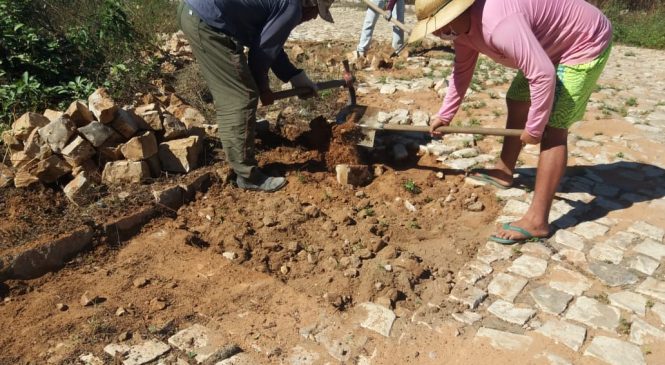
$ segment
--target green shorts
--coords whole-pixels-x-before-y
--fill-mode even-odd
[[[594,91],[596,83],[608,60],[612,45],[610,44],[597,58],[587,63],[575,65],[557,65],[557,74],[555,94],[552,111],[548,123],[549,127],[567,129],[575,122],[581,120],[585,112],[590,95]],[[506,98],[517,101],[530,101],[530,91],[528,81],[520,70],[511,84]]]

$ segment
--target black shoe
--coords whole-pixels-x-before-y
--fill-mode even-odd
[[[287,180],[283,177],[273,177],[265,175],[260,172],[260,175],[252,181],[241,176],[237,176],[236,181],[237,187],[248,190],[270,192],[274,192],[281,189],[287,184]]]

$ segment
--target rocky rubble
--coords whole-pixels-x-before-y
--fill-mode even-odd
[[[150,95],[143,97],[141,105],[121,107],[113,100],[106,89],[100,88],[90,95],[87,101],[75,101],[63,112],[47,110],[42,114],[28,112],[15,120],[11,129],[2,134],[3,141],[8,148],[10,167],[0,163],[0,187],[14,186],[22,188],[41,183],[47,184],[56,183],[62,185],[66,195],[74,204],[83,205],[91,202],[91,194],[98,185],[134,184],[145,183],[161,176],[162,172],[187,173],[198,167],[206,134],[214,135],[215,127],[208,124],[200,112],[185,103],[174,94],[158,96]]]

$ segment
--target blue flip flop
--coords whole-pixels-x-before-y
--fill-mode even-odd
[[[489,240],[505,245],[510,245],[518,243],[522,243],[532,241],[540,241],[540,238],[534,237],[531,233],[524,229],[513,225],[509,223],[504,223],[502,226],[503,229],[509,231],[515,231],[525,236],[523,238],[515,239],[507,239],[499,237],[493,235],[489,237]]]
[[[478,173],[477,175],[469,175],[468,177],[479,182],[489,184],[499,189],[504,190],[511,188],[509,187],[511,186],[505,186],[500,183],[494,178],[486,174],[482,173]]]

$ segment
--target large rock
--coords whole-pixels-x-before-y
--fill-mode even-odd
[[[163,130],[162,115],[160,111],[156,110],[147,111],[140,115],[143,119],[145,123],[149,126],[151,130],[158,132]]]
[[[196,109],[190,106],[186,105],[172,105],[166,110],[170,113],[184,123],[188,127],[186,128],[202,127],[206,124],[206,120],[204,116]]]
[[[39,134],[44,142],[49,145],[49,146],[53,152],[60,154],[71,138],[76,132],[76,125],[68,118],[62,117],[51,122],[47,125],[39,129]]]
[[[110,185],[126,183],[140,183],[144,182],[150,178],[150,172],[148,164],[144,161],[137,162],[131,161],[116,161],[114,162],[110,162],[106,164],[102,175],[103,182]]]
[[[168,113],[163,116],[163,120],[164,140],[172,140],[181,138],[187,136],[188,132],[187,127],[184,123],[174,116]]]
[[[49,145],[45,143],[39,132],[39,129],[34,129],[31,133],[25,142],[23,151],[28,158],[44,159],[48,157],[53,153]]]
[[[60,118],[64,115],[64,113],[60,111],[48,109],[46,109],[43,114],[51,122],[56,120]]]
[[[11,168],[1,163],[0,164],[0,188],[3,188],[11,186],[14,178],[14,173]]]
[[[10,159],[11,164],[14,168],[19,169],[23,167],[33,159],[34,158],[29,156],[23,151],[19,151],[11,154]]]
[[[83,172],[75,177],[69,184],[67,184],[63,190],[68,199],[78,206],[85,206],[89,204],[93,201],[94,185],[93,181],[87,177],[87,173]]]
[[[114,137],[116,133],[113,129],[96,121],[92,122],[84,127],[79,128],[78,131],[96,148],[101,147],[105,143]]]
[[[39,182],[39,179],[27,171],[18,171],[15,175],[14,180],[14,184],[16,188],[23,188],[28,187]]]
[[[61,177],[71,172],[71,166],[65,161],[57,155],[52,155],[44,160],[38,162],[35,168],[30,169],[30,173],[44,183],[52,183]]]
[[[128,142],[121,146],[121,152],[125,158],[131,161],[138,161],[145,160],[157,154],[158,148],[156,137],[152,132],[148,131],[141,135],[130,139]]]
[[[79,127],[84,126],[94,121],[95,117],[93,113],[89,110],[86,104],[82,101],[77,100],[77,101],[72,102],[68,108],[65,112],[75,124]]]
[[[40,128],[45,126],[50,123],[49,119],[38,113],[29,112],[24,114],[13,123],[12,128],[12,132],[14,137],[20,141],[24,141],[30,134],[35,128]]]
[[[336,170],[337,180],[341,185],[363,186],[368,184],[372,179],[372,174],[368,167],[364,165],[353,165],[341,164],[336,166]]]
[[[173,172],[186,173],[198,167],[199,156],[200,156],[202,149],[202,139],[196,136],[161,143],[159,146],[159,157],[163,170]]]
[[[73,141],[62,150],[62,154],[67,162],[72,166],[76,166],[81,165],[85,161],[89,160],[96,152],[92,144],[83,138],[78,135]]]
[[[105,88],[98,89],[92,94],[88,97],[89,108],[95,116],[99,122],[106,124],[112,122],[118,109],[118,108],[114,101],[108,93]]]
[[[19,151],[23,150],[23,145],[22,141],[21,141],[16,138],[11,130],[7,130],[7,131],[2,132],[2,143],[3,143],[12,151]]]
[[[130,139],[140,130],[149,128],[145,122],[136,115],[133,110],[119,109],[116,114],[116,116],[113,121],[109,125],[115,130],[126,139]]]

